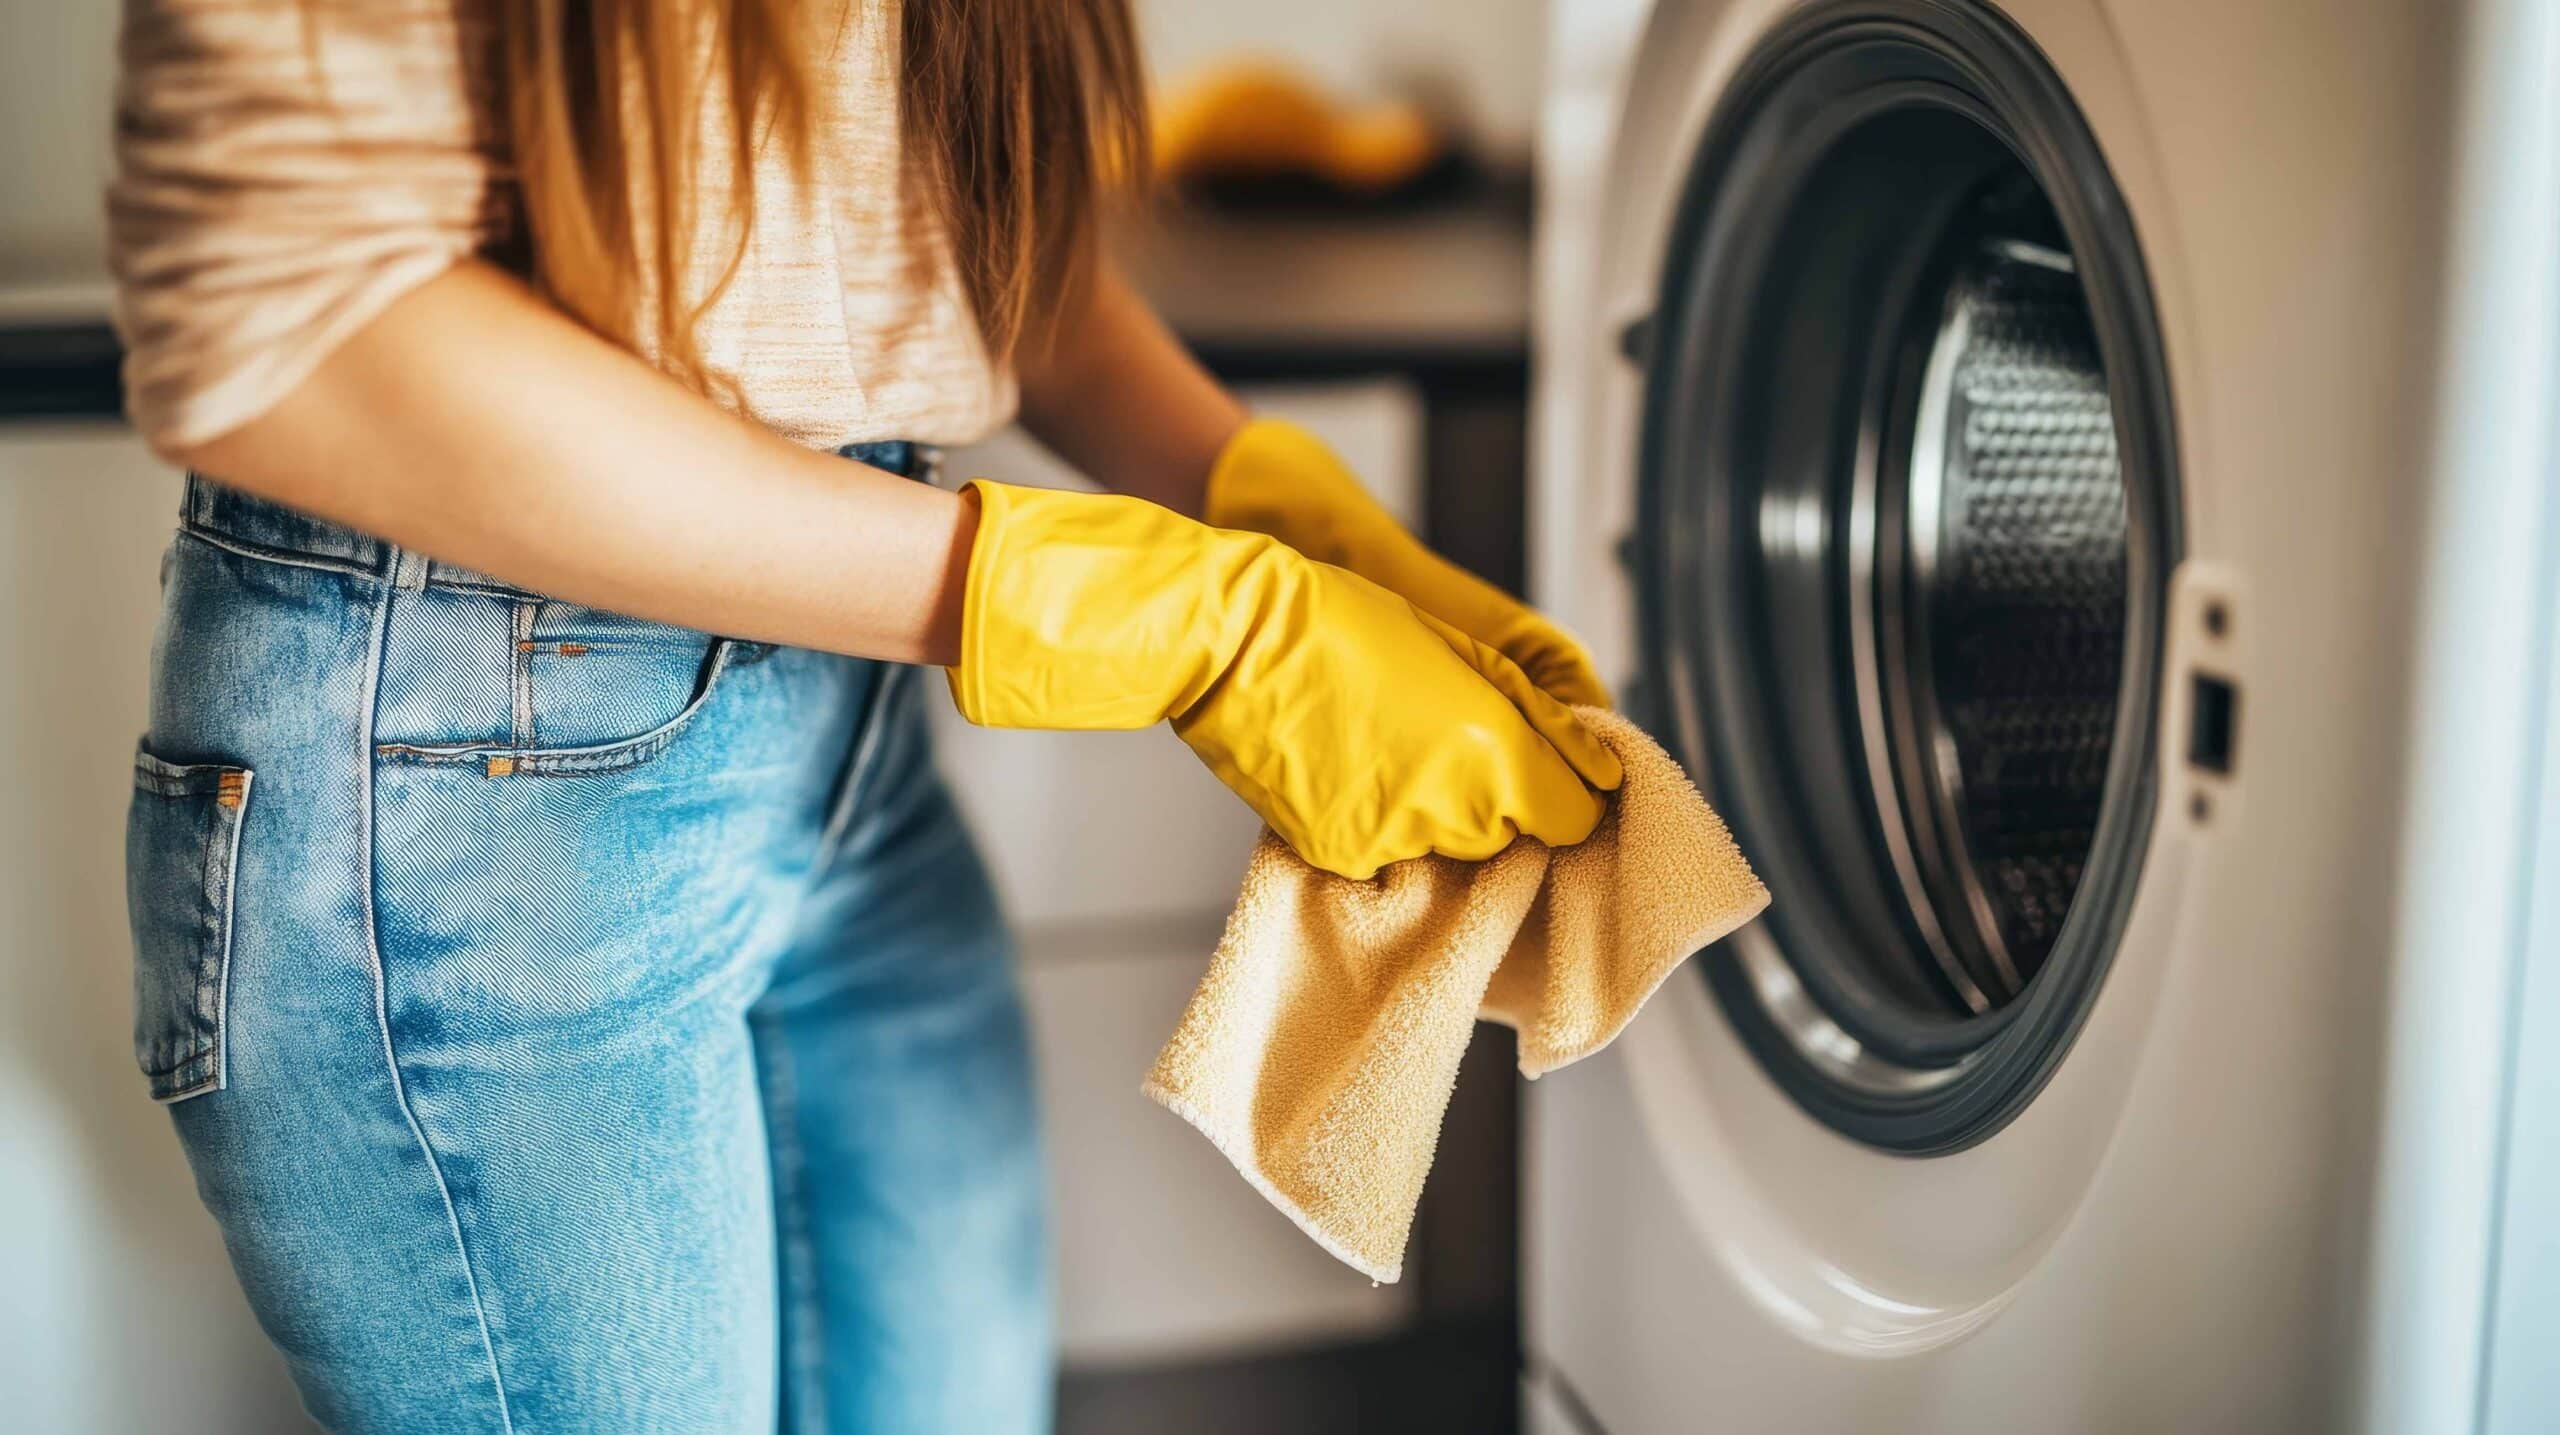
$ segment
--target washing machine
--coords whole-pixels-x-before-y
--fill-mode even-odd
[[[1543,163],[1532,580],[1722,811],[1774,894],[1769,912],[1670,980],[1612,1051],[1531,1088],[1526,1181],[1527,1424],[1544,1435],[1734,1432],[2560,1430],[2560,727],[2554,721],[2560,286],[2560,17],[2546,0],[1569,0],[1554,7]]]

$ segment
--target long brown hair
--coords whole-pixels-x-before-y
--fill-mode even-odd
[[[700,387],[707,383],[693,329],[743,259],[755,216],[751,178],[758,153],[773,148],[805,177],[811,166],[814,117],[828,79],[811,65],[867,18],[895,24],[904,180],[938,222],[990,354],[1001,361],[1045,337],[1047,323],[1091,272],[1103,191],[1115,178],[1136,176],[1146,153],[1143,75],[1127,0],[836,0],[828,15],[795,0],[494,0],[507,136],[512,145],[537,279],[568,312],[620,343],[651,342],[663,367]],[[731,245],[719,283],[688,301],[678,292],[703,206],[717,205]],[[729,194],[701,194],[696,137],[725,132],[733,181]],[[876,18],[852,13],[864,3],[891,7]]]

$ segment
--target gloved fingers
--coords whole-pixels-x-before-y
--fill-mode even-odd
[[[1205,495],[1206,519],[1215,526],[1267,533],[1314,560],[1348,569],[1398,594],[1421,610],[1501,650],[1553,698],[1569,706],[1612,707],[1610,694],[1578,643],[1560,627],[1516,598],[1430,549],[1385,510],[1322,439],[1286,421],[1253,419],[1232,438],[1212,469]]]
[[[1584,776],[1550,745],[1522,758],[1515,755],[1510,762],[1513,787],[1500,817],[1481,830],[1459,837],[1455,828],[1450,835],[1458,839],[1435,846],[1445,855],[1472,861],[1486,860],[1499,853],[1515,834],[1530,836],[1552,847],[1570,847],[1588,838],[1604,816],[1608,797],[1589,786]],[[1516,755],[1525,735],[1488,744]]]
[[[1420,607],[1498,649],[1526,672],[1539,688],[1566,706],[1614,707],[1609,692],[1580,643],[1544,614],[1423,547],[1407,535],[1410,560],[1401,566],[1423,579],[1398,590]]]
[[[1295,785],[1323,773],[1317,765],[1242,761],[1219,724],[1177,719],[1176,732],[1312,866],[1355,880],[1367,880],[1385,865],[1433,853],[1465,861],[1487,861],[1523,834],[1559,848],[1583,841],[1604,817],[1606,800],[1557,741],[1571,743],[1611,783],[1620,779],[1615,754],[1492,648],[1374,588],[1396,617],[1423,647],[1404,649],[1390,682],[1354,704],[1351,727],[1375,720],[1368,777],[1337,787]],[[1247,726],[1256,738],[1270,730],[1265,721]]]
[[[1489,692],[1474,712],[1456,715],[1439,734],[1431,764],[1436,779],[1402,786],[1395,807],[1366,813],[1357,822],[1309,821],[1289,804],[1249,801],[1309,865],[1355,880],[1368,880],[1389,864],[1431,854],[1477,863],[1495,857],[1522,834],[1559,848],[1585,840],[1604,816],[1606,800],[1506,701]]]
[[[1460,581],[1447,585],[1450,592],[1472,599],[1441,616],[1501,651],[1522,669],[1542,691],[1567,706],[1615,707],[1608,690],[1581,644],[1553,620],[1500,589],[1453,569]]]
[[[1602,791],[1614,791],[1623,779],[1622,769],[1616,754],[1587,727],[1571,709],[1538,685],[1522,668],[1498,650],[1439,619],[1417,610],[1417,616],[1485,677],[1547,741],[1583,781]]]
[[[1615,708],[1609,691],[1581,646],[1559,630],[1541,620],[1515,640],[1501,644],[1502,651],[1520,666],[1540,690],[1566,706]]]

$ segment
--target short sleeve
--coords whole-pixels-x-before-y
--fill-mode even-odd
[[[485,23],[457,7],[472,0],[382,0],[308,6],[297,0],[126,0],[116,118],[117,173],[108,192],[108,228],[129,415],[147,437],[164,446],[196,445],[256,418],[310,374],[329,352],[405,293],[504,236],[513,193],[494,125],[495,94]]]

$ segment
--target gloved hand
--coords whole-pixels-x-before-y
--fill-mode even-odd
[[[1432,552],[1373,500],[1325,443],[1293,424],[1256,418],[1229,440],[1209,477],[1203,518],[1212,526],[1269,534],[1319,562],[1346,568],[1405,597],[1413,606],[1497,649],[1518,664],[1545,693],[1568,705],[1612,706],[1608,691],[1579,643],[1545,616]]]
[[[971,483],[980,513],[963,596],[961,657],[948,676],[961,715],[982,726],[1129,730],[1167,719],[1203,761],[1314,866],[1360,879],[1387,863],[1432,852],[1474,861],[1493,856],[1519,832],[1562,846],[1588,836],[1621,772],[1612,752],[1508,660],[1375,585],[1263,536],[1212,529],[1143,500]]]

